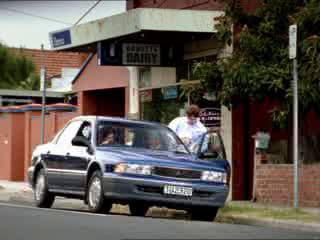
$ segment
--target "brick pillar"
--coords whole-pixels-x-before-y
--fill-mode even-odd
[[[31,125],[31,116],[32,112],[25,112],[25,118],[24,122],[25,126],[24,131],[25,131],[24,138],[25,138],[24,145],[25,145],[24,150],[24,179],[26,182],[27,178],[27,170],[30,165],[30,155],[31,157],[30,149],[31,133],[30,135]]]
[[[25,123],[24,132],[25,130],[24,139],[25,137],[24,146],[24,180],[27,180],[27,170],[31,164],[31,157],[32,153],[31,144],[31,120],[32,116],[41,116],[41,111],[37,111],[31,112],[33,111],[27,111],[26,113],[25,111],[24,125]]]
[[[11,113],[12,117],[11,119],[12,123],[11,130],[12,137],[11,142],[12,146],[11,151],[11,175],[10,180],[15,181],[23,181],[24,179],[24,169],[25,171],[24,163],[25,165],[24,158],[24,133],[25,135],[24,126],[24,114],[22,113]]]

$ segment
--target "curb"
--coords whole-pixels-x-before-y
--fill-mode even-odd
[[[221,221],[226,221],[231,222],[237,224],[249,225],[253,226],[268,227],[281,228],[286,229],[303,231],[312,232],[316,232],[320,234],[320,224],[316,223],[307,223],[297,222],[292,220],[284,221],[286,220],[268,219],[264,219],[252,217],[247,217],[235,215],[225,216],[221,215],[220,218]]]

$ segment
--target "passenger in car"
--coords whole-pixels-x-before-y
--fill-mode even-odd
[[[100,144],[103,145],[110,144],[114,144],[115,142],[115,130],[112,128],[107,128],[104,132],[102,140]]]

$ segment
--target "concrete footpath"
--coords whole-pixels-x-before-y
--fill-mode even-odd
[[[221,208],[215,222],[218,222],[249,225],[268,227],[272,227],[314,232],[318,232],[320,237],[320,208],[301,208],[296,211],[292,209],[284,207],[265,205],[246,201],[242,202],[231,201],[227,203],[225,208]],[[26,182],[13,182],[0,180],[0,202],[33,206],[33,194],[31,189]],[[179,211],[163,208],[156,208],[154,207],[149,210],[147,215],[154,217],[180,219],[189,219],[189,216],[183,211]],[[83,204],[83,201],[63,198],[56,198],[53,208],[58,209],[82,211],[87,211],[87,206]],[[126,206],[114,204],[111,212],[125,215],[129,214],[128,207]]]

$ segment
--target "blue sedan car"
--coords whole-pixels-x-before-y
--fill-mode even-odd
[[[91,116],[80,116],[70,121],[49,143],[37,146],[32,155],[32,164],[28,171],[28,180],[34,191],[34,198],[37,206],[47,208],[51,207],[56,196],[83,199],[91,212],[109,212],[113,203],[120,204],[128,204],[132,215],[144,216],[150,207],[156,206],[187,210],[191,215],[192,219],[210,221],[214,219],[220,207],[224,206],[229,190],[230,167],[226,159],[222,141],[218,133],[209,132],[203,136],[196,150],[191,153],[173,131],[164,125],[156,123],[118,118]]]

